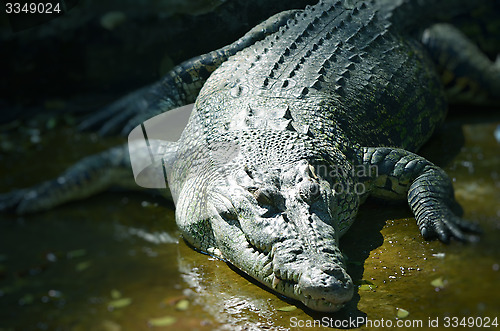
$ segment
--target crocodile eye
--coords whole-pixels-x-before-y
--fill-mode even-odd
[[[259,189],[254,192],[256,199],[261,205],[272,205],[273,203],[272,192],[264,188],[263,189]]]
[[[219,213],[221,217],[227,220],[227,219],[234,220],[238,220],[238,216],[235,211],[232,211],[227,210],[219,212]]]

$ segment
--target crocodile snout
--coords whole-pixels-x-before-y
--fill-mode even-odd
[[[331,312],[336,311],[342,308],[346,302],[350,301],[353,295],[353,284],[351,278],[347,273],[342,261],[332,253],[342,254],[337,250],[330,247],[329,253],[324,252],[320,255],[318,251],[309,249],[304,246],[304,242],[296,239],[289,239],[274,245],[272,250],[273,260],[273,271],[275,278],[273,287],[284,294],[301,301],[308,307],[318,311]],[[286,287],[282,282],[295,285],[292,287]]]
[[[351,278],[341,266],[333,264],[326,264],[328,265],[316,266],[306,269],[299,279],[298,286],[302,294],[305,298],[303,301],[308,307],[316,310],[329,311],[334,311],[339,309],[353,297],[353,284]]]

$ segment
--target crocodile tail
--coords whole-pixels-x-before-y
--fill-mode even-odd
[[[462,16],[491,10],[498,11],[500,7],[500,0],[402,0],[379,0],[379,4],[391,22],[401,30],[409,32],[418,32],[418,30],[438,22],[453,22]]]

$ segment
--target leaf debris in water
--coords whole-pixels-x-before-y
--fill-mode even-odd
[[[130,298],[122,298],[108,302],[108,310],[118,309],[121,308],[128,306],[132,303],[132,299]]]
[[[290,305],[291,306],[286,306],[279,308],[277,308],[278,311],[289,312],[296,310],[297,308],[296,306]]]
[[[362,279],[356,282],[356,283],[360,291],[375,291],[375,289],[377,286],[370,281],[368,280]]]
[[[177,318],[169,316],[165,316],[163,317],[150,319],[148,322],[149,326],[154,326],[158,327],[165,326],[169,326],[175,323]]]
[[[359,290],[364,291],[374,291],[375,286],[367,284],[364,284],[359,286]]]
[[[121,298],[122,296],[121,292],[120,291],[116,289],[112,289],[111,292],[111,298],[115,300]]]
[[[92,262],[90,261],[83,261],[85,262],[78,263],[75,268],[76,271],[81,272],[87,269],[91,266]]]
[[[186,299],[182,299],[176,303],[175,308],[180,311],[184,311],[188,309],[190,304],[190,302]]]
[[[399,319],[404,319],[409,316],[410,312],[402,308],[397,308],[397,313],[396,317]]]
[[[171,306],[176,304],[180,301],[184,299],[187,299],[187,296],[185,295],[181,295],[179,296],[172,297],[168,298],[165,298],[162,302],[162,303],[167,305],[171,305]]]
[[[444,288],[446,285],[446,281],[441,277],[439,277],[431,281],[431,285],[437,288]]]

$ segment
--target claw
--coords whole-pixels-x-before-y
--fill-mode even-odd
[[[272,286],[275,290],[279,284],[281,280],[275,276],[274,276],[272,284]]]
[[[449,244],[451,237],[462,242],[472,242],[477,241],[478,237],[473,235],[468,235],[467,232],[476,234],[480,234],[481,230],[478,224],[469,222],[453,214],[448,210],[441,210],[438,212],[432,213],[423,219],[419,228],[422,235],[426,240],[431,240],[437,237],[442,243]]]
[[[450,240],[450,238],[446,232],[445,231],[442,231],[438,232],[438,237],[440,241],[446,244],[449,244]]]
[[[422,235],[425,240],[429,240],[431,239],[431,235],[427,227],[423,226],[420,229],[420,231]]]

